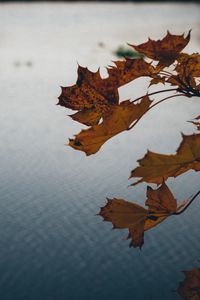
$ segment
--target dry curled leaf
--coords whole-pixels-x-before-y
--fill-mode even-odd
[[[135,121],[136,121],[148,110],[150,105],[152,101],[150,100],[148,96],[145,96],[140,102],[136,104],[129,101],[124,101],[117,105],[112,105],[108,111],[108,112],[104,114],[102,123],[95,125],[88,129],[82,130],[79,134],[75,136],[75,139],[70,139],[68,144],[72,147],[77,150],[84,151],[86,155],[90,155],[96,153],[107,140],[125,130],[128,130],[130,125]]]
[[[126,201],[122,199],[109,199],[106,205],[101,208],[99,215],[103,217],[105,221],[112,222],[114,228],[127,228],[129,231],[128,237],[126,237],[131,239],[130,247],[137,247],[141,248],[144,242],[144,231],[146,231],[157,225],[169,216],[180,210],[180,206],[177,207],[177,203],[172,193],[164,182],[159,188],[155,190],[148,186],[147,189],[147,198],[146,203],[147,209],[137,204]],[[181,203],[181,207],[183,206]]]
[[[165,180],[169,177],[176,177],[185,172],[192,169],[196,171],[200,171],[200,134],[194,134],[192,135],[182,135],[183,138],[181,143],[177,150],[177,154],[169,155],[156,153],[149,151],[146,154],[142,159],[138,160],[139,166],[131,172],[130,178],[137,177],[141,178],[136,182],[131,185],[135,185],[141,182],[155,183],[158,184],[162,183],[163,179]]]
[[[185,271],[183,272],[185,276],[184,280],[182,282],[181,281],[177,290],[178,293],[183,299],[188,300],[200,300],[200,268],[196,268],[189,271]]]
[[[191,93],[191,95],[200,96],[200,86],[199,82],[200,72],[200,56],[198,53],[192,54],[181,53],[177,61],[176,67],[175,68],[176,74],[172,75],[166,81],[172,85],[177,85],[181,91],[185,92],[187,94]]]
[[[168,31],[166,36],[161,40],[159,40],[155,41],[150,39],[146,42],[142,44],[135,46],[137,45],[131,45],[135,50],[154,60],[159,61],[158,66],[160,68],[169,66],[179,57],[180,53],[185,47],[188,43],[190,39],[190,30],[186,37],[185,38],[183,33],[183,35],[173,35]]]

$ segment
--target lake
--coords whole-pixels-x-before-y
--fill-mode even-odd
[[[121,45],[145,42],[149,36],[155,39],[163,38],[167,30],[175,34],[182,34],[192,28],[191,41],[186,50],[190,53],[200,51],[200,6],[196,4],[183,4],[85,3],[60,3],[0,4],[0,73],[1,77],[0,92],[1,109],[0,184],[1,197],[0,206],[0,300],[103,300],[112,299],[117,300],[182,299],[175,291],[184,277],[182,271],[199,267],[200,251],[199,231],[200,225],[200,197],[181,216],[173,216],[155,228],[145,233],[145,242],[142,251],[128,247],[128,242],[122,239],[127,236],[127,230],[111,230],[112,225],[96,215],[106,202],[106,197],[122,198],[143,205],[146,198],[146,184],[128,188],[130,171],[137,166],[137,159],[143,157],[147,149],[162,153],[175,153],[181,139],[181,133],[190,134],[194,132],[193,124],[186,122],[199,114],[200,103],[198,98],[189,99],[179,98],[163,104],[149,112],[133,130],[119,134],[105,144],[97,154],[86,157],[83,152],[76,151],[64,144],[84,126],[72,121],[67,115],[72,112],[56,105],[61,86],[69,86],[75,83],[77,75],[77,63],[94,71],[101,65],[101,73],[105,76],[105,66],[117,59],[113,52]],[[198,191],[200,185],[198,172],[190,171],[174,179],[169,179],[167,183],[178,200],[186,199]],[[146,80],[138,80],[120,89],[120,100],[133,99],[146,92],[147,84]]]

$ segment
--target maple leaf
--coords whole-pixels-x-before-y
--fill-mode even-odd
[[[115,105],[119,103],[119,99],[118,88],[135,79],[142,76],[151,76],[154,72],[154,68],[142,59],[134,59],[126,58],[125,60],[114,62],[116,66],[111,66],[107,68],[109,77],[102,79],[99,70],[97,72],[93,72],[84,67],[78,66],[78,77],[75,85],[68,87],[62,87],[61,95],[58,97],[59,101],[58,104],[67,108],[74,110],[78,110],[79,111],[71,116],[73,119],[88,126],[92,126],[99,123],[100,120],[109,109],[111,105]]]
[[[183,272],[185,276],[185,277],[183,281],[179,283],[179,286],[177,290],[178,293],[183,299],[188,300],[199,300],[200,298],[200,268],[196,268],[188,271],[185,271]]]
[[[138,59],[125,58],[125,60],[123,61],[114,61],[115,65],[116,66],[109,66],[107,69],[109,76],[108,78],[104,79],[104,80],[110,84],[110,82],[115,82],[116,86],[119,87],[124,85],[132,81],[137,78],[144,76],[150,77],[154,75],[156,73],[155,69],[151,64],[146,62],[142,58]]]
[[[152,102],[147,95],[140,102],[136,104],[129,101],[129,100],[121,102],[120,104],[111,106],[107,113],[104,114],[102,123],[95,125],[88,129],[82,130],[79,134],[75,136],[75,139],[69,139],[69,145],[75,149],[83,151],[88,155],[96,153],[106,141],[116,135],[125,130],[128,130],[130,125],[135,121],[139,119],[143,115],[144,115],[149,108]]]
[[[138,45],[131,45],[134,49],[140,53],[141,53],[150,58],[159,62],[157,67],[161,68],[169,66],[179,57],[180,53],[185,47],[188,43],[190,39],[190,30],[186,37],[185,38],[183,33],[183,35],[173,35],[168,31],[165,37],[161,40],[159,40],[155,41],[150,39],[146,42],[142,44]]]
[[[184,73],[184,75],[186,78],[190,76],[193,77],[200,77],[200,54],[198,53],[189,54],[185,53],[181,53],[178,59],[178,63],[176,69],[179,72]]]
[[[86,125],[91,126],[98,123],[101,118],[103,114],[107,109],[108,104],[117,104],[119,101],[118,89],[111,85],[106,91],[105,84],[100,75],[99,70],[96,72],[92,72],[85,68],[78,66],[78,78],[76,84],[72,86],[68,87],[62,87],[62,91],[60,96],[58,104],[67,108],[79,111],[71,116],[73,119]]]
[[[130,178],[134,177],[140,177],[141,179],[131,185],[135,185],[141,182],[146,182],[160,184],[164,180],[165,180],[169,177],[176,177],[185,172],[191,169],[196,171],[200,171],[200,134],[194,134],[192,135],[182,135],[183,138],[181,143],[177,150],[177,154],[169,155],[156,153],[149,151],[146,154],[142,159],[138,160],[139,166],[132,170],[131,173]]]
[[[177,207],[177,203],[172,193],[164,182],[159,188],[155,190],[148,186],[147,189],[147,198],[146,203],[147,209],[137,204],[126,201],[122,199],[109,199],[106,205],[100,209],[99,215],[103,217],[105,221],[112,222],[113,228],[117,228],[122,229],[126,228],[129,230],[128,239],[131,238],[130,247],[139,247],[141,248],[144,242],[144,232],[154,227],[171,215],[176,214],[183,205]]]

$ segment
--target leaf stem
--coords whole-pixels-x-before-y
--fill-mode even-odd
[[[172,91],[178,91],[178,88],[174,88],[172,89],[160,90],[155,92],[149,93],[146,94],[140,97],[135,99],[136,100],[131,101],[131,103],[137,102],[139,100],[145,97],[145,96],[149,96],[161,93]]]
[[[146,112],[133,123],[127,130],[129,130],[133,128],[139,121],[148,111],[157,105],[169,99],[180,96],[185,96],[185,94],[175,94],[177,95],[173,95],[163,98],[165,99],[162,99],[154,104],[148,108]]]
[[[188,208],[198,195],[200,195],[200,189],[192,198],[183,209],[177,212],[173,213],[173,215],[177,215],[181,214]]]
[[[146,110],[148,111],[157,105],[169,99],[180,96],[185,96],[185,94],[183,93],[180,94],[172,95],[164,98],[160,100],[148,108],[150,109]]]
[[[165,74],[169,76],[173,76],[173,74],[167,71],[163,70],[164,71],[160,71],[160,73]]]

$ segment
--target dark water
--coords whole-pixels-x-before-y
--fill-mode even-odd
[[[21,28],[19,15],[13,21],[17,27],[10,25],[5,26],[6,35],[2,35],[5,46],[0,49],[2,54],[7,53],[1,65],[2,78],[1,87],[1,103],[0,116],[1,122],[0,145],[0,189],[1,193],[0,210],[0,300],[82,300],[89,299],[139,300],[160,299],[164,300],[181,299],[175,291],[183,277],[181,271],[197,267],[200,256],[199,230],[200,226],[200,199],[196,199],[192,206],[182,215],[172,217],[145,234],[145,243],[142,251],[128,248],[128,242],[122,239],[127,235],[126,230],[111,231],[111,224],[103,222],[101,218],[95,215],[104,204],[106,197],[116,197],[134,201],[142,205],[145,199],[146,184],[127,189],[129,172],[136,166],[136,160],[144,155],[147,148],[164,153],[174,153],[181,139],[180,132],[191,133],[193,129],[192,125],[185,122],[198,114],[200,106],[199,99],[188,100],[180,99],[170,104],[163,104],[162,109],[152,111],[133,131],[121,134],[109,141],[98,154],[89,157],[64,145],[68,138],[80,130],[81,126],[73,122],[66,116],[69,112],[55,105],[60,92],[59,85],[72,85],[76,77],[76,62],[78,53],[68,52],[65,43],[66,57],[61,58],[59,52],[60,46],[48,39],[50,48],[45,48],[45,30],[38,26],[35,36],[33,27],[23,30],[31,30],[36,42],[31,41],[31,35],[18,36],[23,45],[13,44],[8,32],[14,37],[15,30],[19,33]],[[168,183],[178,200],[185,199],[199,190],[199,174],[191,171]],[[125,100],[136,92],[133,88],[119,90]],[[138,93],[143,92],[144,84],[138,83]],[[88,61],[88,65],[98,64],[98,61]],[[51,38],[50,29],[51,25],[46,35]],[[19,14],[19,11],[12,11],[12,15]],[[46,17],[54,13],[52,8]],[[59,37],[61,42],[64,30]],[[175,117],[174,110],[179,111]],[[111,55],[107,50],[107,58]],[[82,53],[80,59],[85,59]]]

